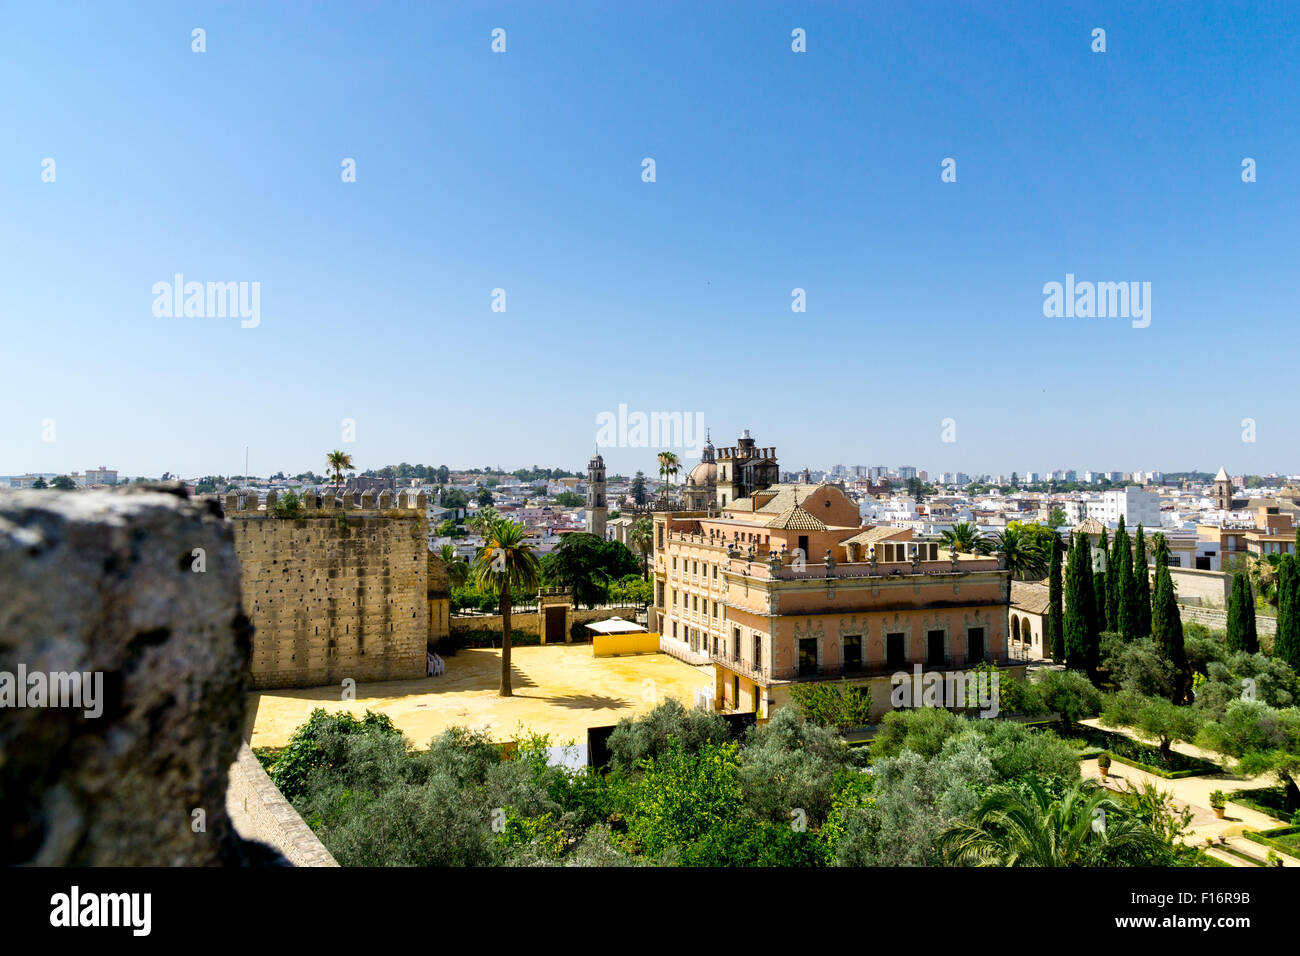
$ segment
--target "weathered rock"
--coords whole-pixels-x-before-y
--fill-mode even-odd
[[[152,486],[121,491],[58,492],[53,490],[0,493],[0,672],[79,672],[103,674],[102,714],[93,718],[82,709],[17,707],[0,708],[0,862],[46,865],[197,865],[248,862],[226,814],[227,771],[240,745],[251,627],[241,605],[240,578],[231,531],[217,507],[186,499],[183,488]],[[204,831],[194,832],[195,810],[203,810]]]

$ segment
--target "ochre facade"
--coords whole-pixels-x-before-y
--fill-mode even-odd
[[[800,682],[844,679],[871,687],[873,718],[890,709],[888,689],[893,675],[920,666],[924,671],[955,672],[986,663],[1009,668],[1007,633],[1010,576],[997,557],[952,553],[933,542],[914,541],[910,529],[861,526],[856,504],[836,485],[805,486],[776,484],[713,512],[655,513],[655,606],[651,621],[660,628],[664,650],[692,663],[712,662],[716,674],[715,705],[727,711],[756,711],[763,717],[788,702],[791,689]]]
[[[234,527],[244,605],[255,627],[250,671],[253,688],[340,686],[345,679],[361,682],[423,678],[426,673],[426,649],[431,629],[446,629],[445,588],[427,544],[426,507],[413,495],[400,495],[394,508],[391,495],[366,492],[357,508],[350,493],[340,501],[326,496],[319,507],[313,497],[298,517],[280,518],[271,509],[257,510],[256,499],[227,496],[226,512]]]

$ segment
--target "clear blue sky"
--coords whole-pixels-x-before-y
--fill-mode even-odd
[[[106,3],[9,5],[0,20],[0,248],[6,413],[0,435],[0,474],[112,466],[131,474],[241,472],[247,443],[253,472],[322,470],[326,450],[344,446],[362,468],[394,463],[584,466],[602,410],[701,411],[720,445],[748,427],[791,468],[847,463],[1003,472],[1050,468],[1300,470],[1296,353],[1300,139],[1300,12],[1294,4],[861,4],[634,4]],[[178,273],[190,280],[261,282],[260,326],[246,330],[232,318],[154,318],[152,286]],[[1151,327],[1111,318],[1044,318],[1042,285],[1074,273],[1079,280],[1151,282]],[[654,449],[605,449],[612,469],[654,471]],[[791,313],[792,288],[807,289],[807,313]],[[943,158],[957,159],[957,183],[939,181]],[[1242,158],[1257,160],[1258,183],[1241,182]],[[357,159],[357,183],[340,182],[343,158]],[[1092,28],[1107,30],[1107,53],[1090,51]],[[192,28],[206,29],[207,53],[191,53]],[[341,446],[341,419],[356,420],[356,442]],[[494,27],[507,30],[507,53],[490,52]],[[793,28],[807,30],[807,53],[790,51]],[[508,312],[489,310],[495,287],[506,289]],[[657,182],[641,182],[642,158],[656,160]],[[941,442],[942,419],[956,420],[956,443]],[[1256,420],[1257,442],[1243,443],[1241,419]],[[57,161],[55,183],[40,181],[45,157]],[[55,442],[42,442],[43,420],[55,420]]]

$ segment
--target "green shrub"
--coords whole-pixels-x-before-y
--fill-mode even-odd
[[[1300,858],[1300,826],[1285,826],[1262,831],[1245,830],[1242,834],[1243,837],[1262,846],[1294,858]]]
[[[295,491],[291,490],[278,497],[273,507],[273,513],[276,518],[295,518],[300,516],[303,510],[303,503],[301,498]]]
[[[904,750],[910,750],[925,758],[937,756],[949,738],[965,732],[971,722],[960,716],[940,708],[920,708],[909,710],[895,710],[884,715],[871,745],[871,755],[874,760],[886,757],[896,757]]]
[[[851,685],[844,679],[837,683],[826,681],[798,684],[791,689],[791,703],[799,715],[815,724],[843,732],[855,727],[866,725],[869,721],[872,703],[870,691],[866,685]]]
[[[473,628],[465,630],[456,630],[438,641],[434,648],[435,652],[444,656],[454,655],[457,650],[464,648],[499,648],[502,640],[502,631],[488,628]],[[512,628],[511,633],[512,646],[539,646],[541,637],[534,632],[527,632],[517,628]]]
[[[688,711],[677,699],[669,699],[638,719],[622,718],[608,739],[612,768],[633,769],[644,761],[667,753],[673,740],[687,753],[694,753],[709,742],[720,743],[727,741],[730,734],[729,726],[719,713],[696,708]]]
[[[1051,671],[1037,683],[1043,702],[1049,713],[1059,713],[1067,730],[1080,719],[1097,715],[1103,697],[1084,673],[1077,671]]]
[[[330,713],[321,708],[315,708],[306,723],[297,729],[268,771],[271,778],[285,798],[292,801],[305,790],[310,773],[320,770],[327,770],[336,765],[342,753],[342,738],[354,735],[374,735],[401,736],[387,715],[367,710],[364,717],[359,720],[347,712]]]

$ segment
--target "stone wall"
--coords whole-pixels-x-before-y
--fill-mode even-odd
[[[273,783],[245,742],[240,746],[237,759],[230,767],[226,804],[230,818],[240,836],[247,840],[256,840],[273,848],[295,866],[339,866],[333,857]]]
[[[450,634],[460,634],[481,630],[501,631],[503,627],[503,617],[498,614],[463,617],[452,617],[450,623]],[[635,621],[637,609],[633,607],[622,608],[584,609],[570,611],[569,623],[589,623],[606,620],[617,616],[629,621]],[[532,634],[540,634],[540,614],[536,612],[517,612],[512,615],[512,629]],[[566,641],[568,638],[568,631],[566,627]]]
[[[57,866],[171,866],[283,862],[260,846],[244,843],[231,826],[226,809],[228,770],[240,746],[251,627],[241,604],[240,581],[231,528],[215,505],[189,500],[179,485],[114,491],[0,491],[0,681],[12,691],[16,674],[79,673],[94,702],[82,695],[81,706],[53,706],[54,700],[6,701],[0,725],[0,863]]]
[[[1227,614],[1225,610],[1184,604],[1180,602],[1179,607],[1180,617],[1184,623],[1194,621],[1205,625],[1214,630],[1226,630]],[[1277,622],[1275,618],[1266,616],[1256,612],[1256,630],[1259,635],[1272,635],[1276,633]]]
[[[1194,604],[1222,608],[1226,607],[1230,594],[1232,574],[1227,572],[1171,567],[1169,571],[1180,604]]]
[[[259,511],[255,497],[226,496],[226,516],[233,521],[235,551],[240,562],[243,599],[254,627],[250,673],[252,688],[333,686],[348,678],[363,682],[424,678],[431,609],[426,513],[422,495],[400,495],[395,503],[390,494],[365,492],[358,508],[352,495],[318,500],[309,494],[298,517],[276,517],[273,498]]]

